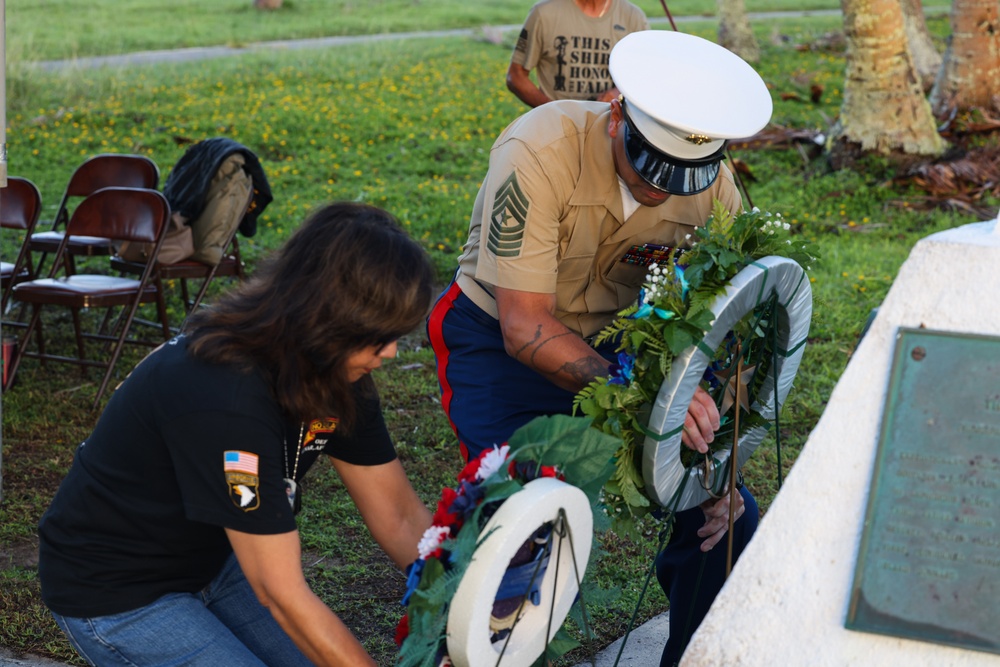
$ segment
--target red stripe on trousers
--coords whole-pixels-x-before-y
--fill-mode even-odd
[[[437,373],[442,392],[442,406],[451,427],[458,437],[458,432],[450,414],[450,406],[453,395],[453,391],[447,378],[447,370],[449,358],[449,351],[445,342],[443,332],[443,323],[446,316],[454,307],[454,302],[462,292],[459,286],[453,282],[445,294],[441,296],[434,306],[428,319],[428,330],[429,338],[437,360]],[[464,460],[468,461],[468,451],[466,446],[459,437],[460,450]]]

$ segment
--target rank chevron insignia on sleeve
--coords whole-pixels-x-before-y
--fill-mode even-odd
[[[515,257],[519,255],[523,239],[525,224],[530,203],[518,184],[516,172],[512,172],[508,178],[498,189],[495,195],[486,247],[498,257]]]

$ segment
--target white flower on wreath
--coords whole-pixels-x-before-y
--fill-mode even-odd
[[[420,558],[426,560],[430,554],[440,547],[444,540],[450,536],[450,527],[432,526],[425,531],[418,545],[418,553]]]
[[[485,480],[504,466],[509,452],[509,445],[504,445],[498,448],[495,444],[493,449],[489,450],[487,454],[483,457],[476,475],[476,479],[480,481]]]

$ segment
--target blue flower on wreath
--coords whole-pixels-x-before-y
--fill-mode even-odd
[[[476,509],[479,503],[485,495],[485,490],[482,484],[472,484],[464,480],[460,485],[460,491],[457,497],[448,510],[455,514],[459,514],[463,516],[463,520],[468,519]]]
[[[709,384],[709,391],[714,392],[723,385],[716,374],[729,364],[723,362],[731,358],[733,354],[736,341],[736,336],[733,331],[729,331],[724,338],[722,344],[726,348],[722,359],[717,359],[711,362],[706,368],[703,375],[702,380]]]
[[[610,367],[610,376],[607,384],[626,385],[630,384],[633,378],[634,358],[630,355],[624,352],[619,352],[617,362],[612,363]]]
[[[421,576],[425,563],[423,559],[418,558],[407,567],[407,573],[406,592],[401,603],[404,606],[408,604],[410,598],[419,586]]]
[[[644,287],[640,291],[638,299],[639,307],[637,311],[626,318],[635,320],[648,318],[651,314],[655,314],[661,319],[668,320],[675,316],[674,312],[664,309],[655,307],[649,304],[646,299],[647,291]]]
[[[530,460],[524,460],[522,461],[516,461],[511,472],[511,476],[525,483],[529,482],[541,477],[546,476],[543,469],[546,466],[540,466],[537,462]]]
[[[689,283],[684,274],[684,269],[685,267],[679,264],[675,264],[675,274],[681,286],[682,292],[681,298],[683,299],[687,296],[689,289]]]
[[[673,312],[662,308],[654,307],[647,303],[642,303],[637,312],[627,318],[632,319],[644,319],[653,314],[664,320],[668,320],[675,316]]]
[[[710,393],[715,391],[722,386],[716,375],[716,372],[721,369],[721,364],[717,361],[716,361],[706,367],[702,377],[702,381],[707,382],[709,386],[709,391]]]
[[[647,298],[648,290],[644,287],[639,290],[638,298],[637,303],[643,305],[647,304]],[[634,314],[631,318],[635,318]]]

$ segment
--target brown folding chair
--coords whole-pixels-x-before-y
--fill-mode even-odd
[[[13,298],[20,302],[32,304],[32,316],[20,341],[8,375],[8,380],[12,382],[22,359],[26,357],[59,361],[81,366],[84,373],[89,366],[107,369],[92,405],[96,408],[105,390],[125,343],[157,344],[163,341],[151,341],[128,338],[132,323],[140,304],[155,302],[162,321],[166,316],[162,295],[152,280],[154,262],[150,262],[138,279],[92,274],[67,273],[61,277],[53,276],[21,283],[14,287]],[[117,241],[129,241],[154,244],[151,258],[155,259],[167,230],[170,213],[169,206],[162,194],[154,190],[112,187],[99,190],[83,200],[73,213],[66,228],[66,233],[53,258],[54,267],[59,267],[68,248],[70,238],[77,235],[102,237]],[[76,358],[45,353],[45,342],[40,342],[37,352],[29,350],[27,343],[41,320],[41,313],[45,306],[62,306],[71,309],[77,350]],[[88,308],[102,309],[120,306],[121,314],[109,331],[103,326],[93,332],[83,332],[79,309]],[[98,346],[105,357],[99,354],[87,357],[84,340],[102,341],[107,344]],[[171,334],[168,328],[163,327],[163,340],[167,340]]]
[[[15,284],[34,279],[36,275],[29,247],[29,240],[36,226],[41,208],[41,196],[37,187],[29,180],[17,177],[9,177],[7,186],[0,190],[0,228],[22,231],[24,238],[19,244],[19,251],[14,263],[0,262],[2,270],[2,303],[0,303],[0,312],[6,312],[6,307]],[[13,243],[4,243],[5,248],[12,247]]]
[[[158,289],[165,294],[164,281],[180,281],[181,297],[185,317],[178,330],[183,328],[188,316],[198,308],[202,301],[212,280],[217,277],[235,277],[241,281],[245,279],[245,271],[236,234],[239,228],[239,223],[232,227],[228,237],[222,245],[223,253],[219,263],[213,265],[194,259],[187,259],[169,264],[156,263],[156,271],[153,277]],[[123,274],[141,274],[146,267],[145,263],[128,261],[114,254],[111,259],[111,268]],[[200,287],[192,300],[187,280],[201,280]],[[249,211],[254,192],[251,186],[247,193],[246,203],[243,207],[243,217]],[[157,324],[143,319],[141,324],[157,326]],[[169,328],[169,322],[165,320],[158,325]]]
[[[159,180],[159,170],[154,161],[145,156],[130,154],[98,154],[88,159],[76,169],[70,179],[51,224],[51,230],[32,234],[29,249],[35,253],[39,253],[38,274],[44,275],[42,265],[47,255],[55,252],[62,240],[64,233],[62,229],[70,218],[70,203],[90,195],[100,189],[108,187],[120,187],[157,189]],[[75,272],[74,257],[111,255],[111,248],[107,237],[73,236],[64,260],[69,273]],[[56,270],[54,266],[49,275],[54,275]]]

